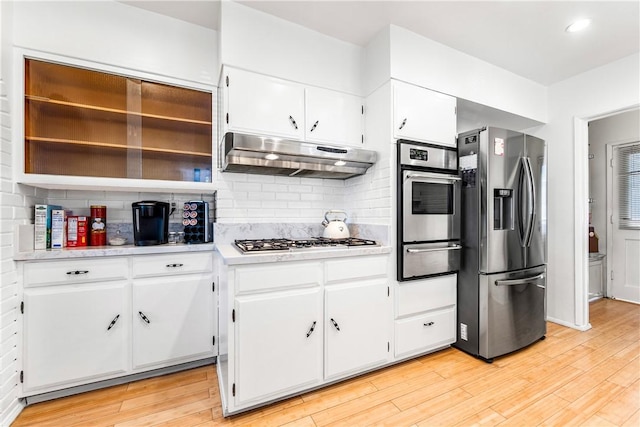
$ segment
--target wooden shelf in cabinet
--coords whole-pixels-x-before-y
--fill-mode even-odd
[[[213,154],[209,153],[200,152],[150,147],[130,146],[117,144],[98,142],[51,138],[37,137],[26,137],[27,142],[28,141],[75,145],[81,145],[94,147],[115,149],[145,151],[161,153],[184,155],[206,157],[211,158]]]
[[[209,121],[196,120],[178,117],[167,116],[116,109],[112,108],[104,107],[93,105],[82,104],[64,101],[46,98],[38,96],[29,95],[25,95],[25,100],[30,101],[41,102],[56,105],[99,111],[101,112],[135,116],[154,119],[180,122],[200,125],[211,126],[213,122]]]

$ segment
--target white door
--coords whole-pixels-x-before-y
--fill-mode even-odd
[[[325,321],[326,337],[325,360],[325,379],[343,376],[351,372],[359,371],[385,362],[390,355],[390,331],[391,307],[386,280],[373,280],[347,285],[330,286],[325,289]]]
[[[611,266],[610,283],[607,296],[618,299],[636,303],[640,303],[640,142],[630,144],[618,145],[613,148],[612,165],[612,204],[611,221],[612,225],[610,262]]]
[[[207,274],[197,275],[171,276],[159,278],[135,280],[133,286],[133,319],[133,360],[134,368],[138,368],[180,360],[193,360],[214,356],[213,336],[214,332],[214,297],[211,276]]]
[[[362,146],[363,124],[363,100],[359,97],[330,90],[317,88],[306,88],[306,104],[305,130],[306,140],[356,146]]]
[[[304,87],[279,79],[245,71],[233,69],[229,69],[225,74],[225,102],[226,110],[222,120],[228,121],[227,129],[231,131],[238,131],[297,139],[303,139],[305,126],[304,119]],[[228,77],[230,85],[226,86],[226,77]]]
[[[404,139],[455,147],[457,143],[456,138],[456,98],[406,83],[395,81],[393,91],[394,113],[394,135],[396,139]]]
[[[235,303],[235,336],[236,342],[235,355],[235,397],[237,404],[263,401],[319,384],[321,380],[322,360],[322,301],[319,288],[269,293],[237,297]]]
[[[24,390],[36,390],[66,384],[78,384],[98,380],[105,376],[122,373],[127,370],[129,327],[128,309],[126,291],[127,283],[123,281],[106,283],[95,283],[65,286],[54,286],[24,289],[24,347],[23,352]]]

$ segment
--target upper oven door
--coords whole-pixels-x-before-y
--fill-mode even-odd
[[[417,171],[413,170],[404,170],[402,174],[402,222],[402,238],[404,243],[443,240],[456,240],[460,238],[460,177],[453,175]]]

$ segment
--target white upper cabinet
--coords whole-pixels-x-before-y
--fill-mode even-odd
[[[304,135],[304,87],[284,80],[236,69],[227,69],[224,75],[225,102],[225,109],[222,119],[228,131],[233,131],[284,137],[294,139],[302,139]]]
[[[305,136],[306,140],[311,141],[345,144],[355,146],[362,146],[363,122],[363,110],[362,99],[356,96],[325,89],[315,88],[306,88],[306,119]]]
[[[406,83],[393,81],[393,133],[395,138],[455,147],[456,143],[456,98]]]
[[[225,67],[221,83],[223,90],[223,110],[220,115],[220,121],[223,126],[223,132],[237,132],[332,144],[361,146],[363,138],[363,101],[360,97],[331,90],[307,86],[277,78],[237,69]]]

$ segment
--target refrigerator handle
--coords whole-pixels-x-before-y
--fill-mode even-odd
[[[502,286],[506,285],[509,286],[513,285],[530,284],[538,282],[545,278],[544,272],[540,274],[532,277],[521,279],[498,280],[494,281],[496,286]]]
[[[536,204],[536,193],[535,184],[531,162],[529,157],[525,157],[526,175],[527,176],[529,185],[528,184],[529,214],[529,218],[525,242],[525,246],[528,247],[530,246],[533,234],[536,218],[536,213],[537,209]]]
[[[528,157],[520,157],[521,168],[519,177],[517,205],[518,211],[518,229],[520,236],[521,247],[526,247],[530,246],[535,222],[536,213],[536,206],[534,180],[530,160]],[[523,194],[526,193],[527,212],[525,214],[523,207]],[[525,186],[526,179],[526,188]]]

